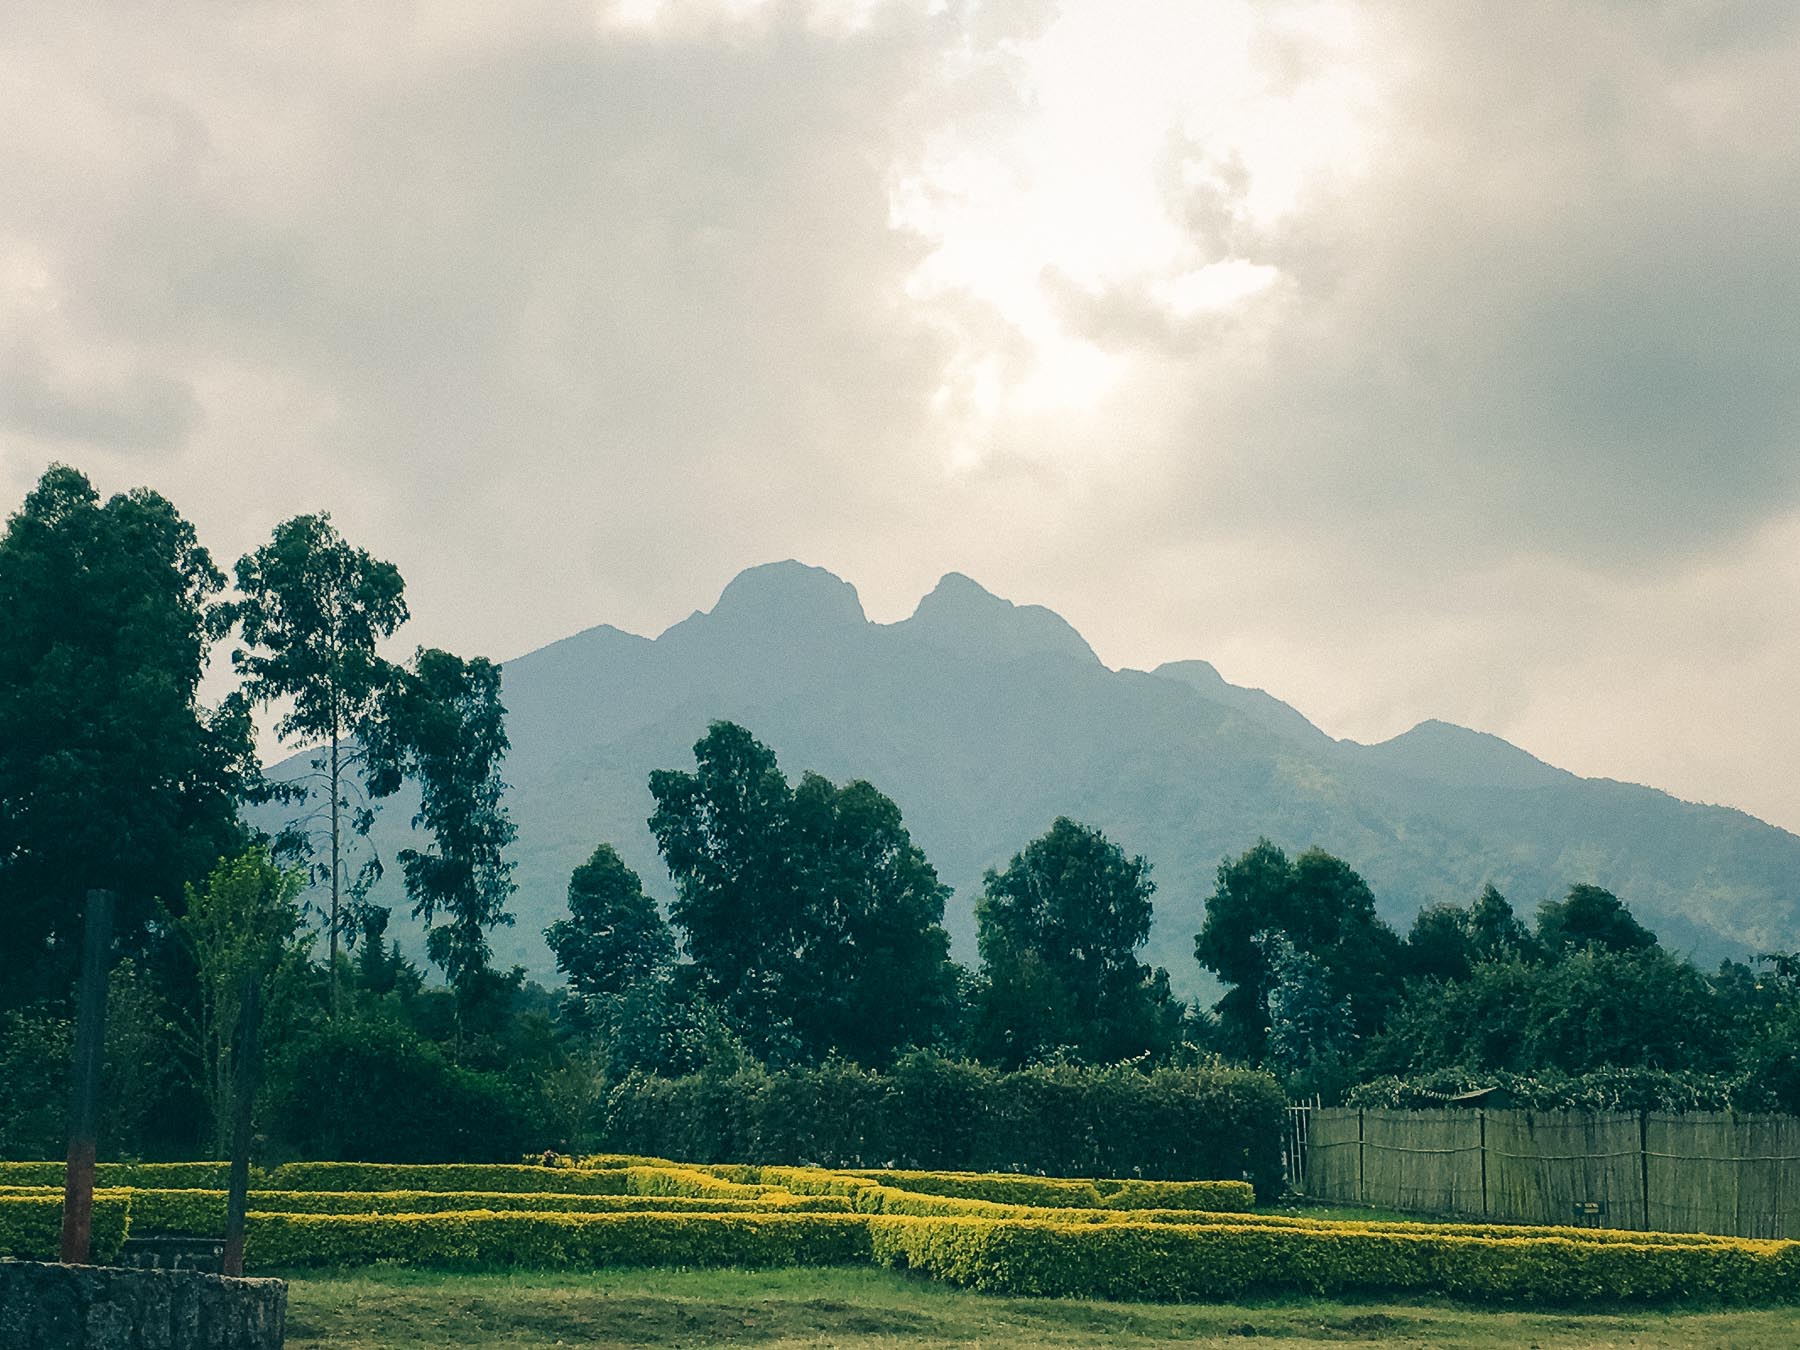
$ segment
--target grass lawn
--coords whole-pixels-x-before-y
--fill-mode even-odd
[[[398,1269],[303,1273],[290,1279],[288,1350],[384,1350],[388,1347],[657,1347],[754,1346],[767,1350],[807,1347],[1021,1347],[1242,1347],[1271,1337],[1284,1347],[1390,1345],[1445,1347],[1690,1347],[1789,1350],[1800,1344],[1800,1310],[1587,1312],[1483,1310],[1441,1303],[1280,1298],[1239,1304],[1168,1306],[1006,1298],[971,1294],[895,1273],[860,1269],[744,1271],[619,1270],[577,1274],[456,1274]]]

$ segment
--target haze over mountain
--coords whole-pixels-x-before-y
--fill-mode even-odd
[[[973,960],[973,908],[983,868],[1002,864],[1061,813],[1095,825],[1155,865],[1156,923],[1147,958],[1169,968],[1179,991],[1202,986],[1190,949],[1218,863],[1265,835],[1292,851],[1316,844],[1347,859],[1372,885],[1385,918],[1403,929],[1423,903],[1470,900],[1491,879],[1527,918],[1538,902],[1584,880],[1613,889],[1670,944],[1706,958],[1795,945],[1800,938],[1800,838],[1733,809],[1691,804],[1646,787],[1570,775],[1493,736],[1432,720],[1377,746],[1334,740],[1271,694],[1230,684],[1205,660],[1173,662],[1150,672],[1107,669],[1071,625],[1044,607],[1012,605],[958,573],[947,574],[904,622],[868,622],[853,586],[826,571],[789,561],[748,569],[731,582],[710,611],[694,613],[653,640],[601,625],[505,663],[503,682],[513,746],[506,768],[517,837],[517,927],[494,934],[496,961],[555,976],[540,930],[563,913],[568,875],[600,841],[612,842],[665,901],[671,888],[648,832],[650,769],[692,766],[691,747],[714,719],[739,721],[775,749],[791,779],[812,768],[837,781],[865,777],[899,802],[913,835],[955,891],[947,918],[961,960]],[[376,841],[386,857],[404,845],[410,806],[395,801],[381,815]],[[395,908],[395,933],[416,958],[421,947],[392,879],[376,896]]]

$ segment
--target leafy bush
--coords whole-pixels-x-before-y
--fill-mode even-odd
[[[352,1266],[381,1261],[432,1267],[505,1267],[590,1269],[615,1266],[737,1266],[762,1268],[867,1263],[870,1252],[866,1218],[840,1214],[545,1214],[466,1212],[434,1215],[334,1215],[260,1214],[246,1234],[246,1259],[260,1269],[323,1265]]]
[[[1286,1099],[1268,1074],[1219,1066],[1142,1072],[1133,1068],[1042,1067],[1007,1073],[918,1053],[884,1074],[840,1064],[772,1073],[754,1068],[727,1077],[699,1075],[674,1080],[634,1074],[615,1087],[604,1104],[601,1134],[610,1149],[693,1161],[1035,1173],[1066,1177],[1250,1179],[1266,1199],[1281,1187],[1279,1148]]]
[[[1234,1298],[1250,1292],[1431,1292],[1472,1299],[1548,1303],[1600,1301],[1664,1302],[1691,1299],[1765,1303],[1800,1301],[1800,1244],[1729,1240],[1657,1244],[1530,1236],[1482,1237],[1387,1231],[1374,1225],[1311,1230],[1233,1225],[1083,1224],[1042,1220],[877,1217],[869,1220],[873,1255],[877,1263],[914,1269],[965,1287],[1005,1294],[1167,1300]]]
[[[322,1025],[288,1048],[271,1067],[265,1114],[290,1155],[374,1162],[480,1162],[520,1156],[534,1130],[527,1108],[536,1098],[498,1074],[464,1068],[450,1062],[438,1047],[400,1024],[377,1018],[347,1018]]]
[[[0,1195],[0,1255],[35,1261],[55,1261],[59,1255],[64,1197],[58,1192],[40,1195]],[[92,1206],[90,1253],[93,1261],[104,1263],[114,1259],[127,1236],[129,1203],[125,1197],[95,1195]]]
[[[1605,1069],[1573,1076],[1552,1070],[1534,1074],[1462,1069],[1446,1069],[1404,1078],[1389,1076],[1360,1085],[1347,1093],[1345,1105],[1370,1109],[1425,1109],[1442,1107],[1449,1096],[1479,1088],[1498,1089],[1487,1105],[1535,1110],[1701,1112],[1743,1108],[1739,1081],[1711,1074],[1669,1072],[1655,1069]]]

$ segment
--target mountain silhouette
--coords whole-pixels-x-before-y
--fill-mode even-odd
[[[775,749],[791,779],[810,768],[838,781],[865,777],[898,802],[913,835],[955,891],[947,918],[960,960],[973,961],[973,907],[984,868],[1001,865],[1063,813],[1098,827],[1154,865],[1156,920],[1147,959],[1169,968],[1178,992],[1208,987],[1191,954],[1218,863],[1266,836],[1293,852],[1316,844],[1344,858],[1370,882],[1385,918],[1403,929],[1424,903],[1469,901],[1491,880],[1524,916],[1577,881],[1611,888],[1670,945],[1707,959],[1796,945],[1800,932],[1800,838],[1736,810],[1688,803],[1647,787],[1582,778],[1546,764],[1497,737],[1432,720],[1376,746],[1333,739],[1273,695],[1230,684],[1205,660],[1174,662],[1150,672],[1108,669],[1068,622],[1044,607],[1012,605],[961,574],[948,574],[905,621],[869,622],[852,585],[824,570],[790,561],[751,568],[732,580],[711,610],[694,613],[653,640],[601,625],[505,663],[503,693],[514,747],[505,767],[517,827],[517,926],[494,933],[495,960],[555,980],[540,930],[564,913],[568,874],[602,841],[613,843],[665,902],[672,890],[648,832],[650,770],[692,766],[691,747],[713,719],[739,721]],[[402,799],[383,809],[374,840],[385,856],[406,845],[411,805]],[[392,873],[375,897],[395,908],[394,933],[416,958],[423,948]]]

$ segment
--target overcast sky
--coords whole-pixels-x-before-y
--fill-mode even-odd
[[[89,4],[8,0],[0,30],[0,508],[9,513],[51,460],[77,464],[106,491],[145,482],[174,499],[226,564],[291,513],[328,508],[348,537],[401,565],[414,605],[411,639],[505,658],[600,621],[651,634],[712,601],[742,566],[794,555],[855,582],[873,619],[900,619],[947,569],[1066,615],[1114,667],[1196,656],[1292,702],[1333,734],[1371,741],[1435,716],[1494,732],[1574,771],[1646,782],[1800,827],[1800,17],[1777,3],[1318,3],[634,0],[618,3]]]

